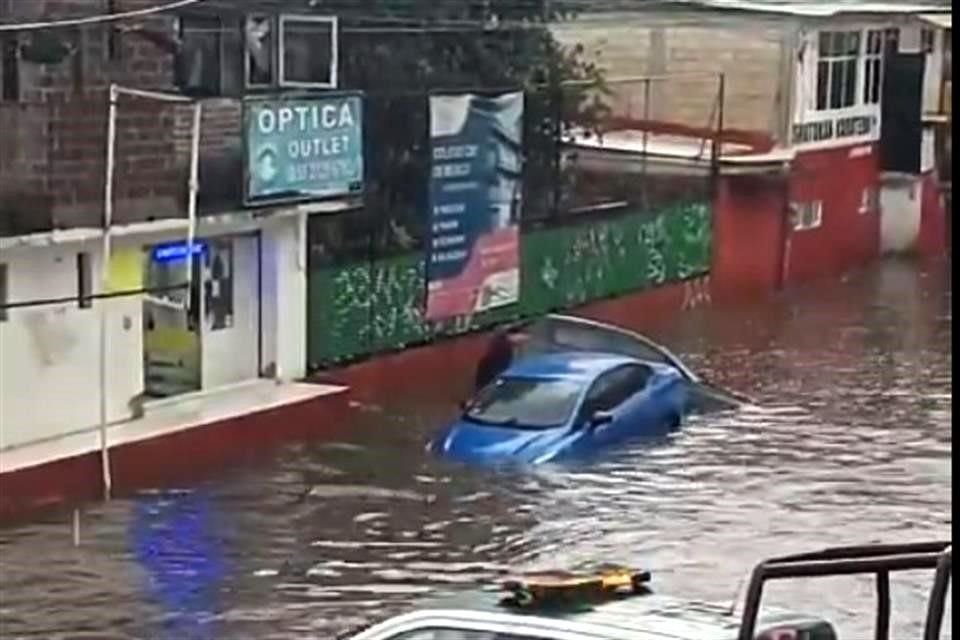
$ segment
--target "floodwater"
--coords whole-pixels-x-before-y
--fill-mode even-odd
[[[669,439],[637,444],[588,468],[552,468],[521,474],[466,469],[426,458],[422,446],[431,429],[453,412],[455,391],[471,373],[468,365],[452,376],[449,389],[431,380],[433,397],[388,398],[359,408],[350,442],[292,444],[262,466],[237,470],[201,485],[153,491],[85,510],[80,548],[71,547],[69,517],[59,515],[0,532],[0,638],[331,639],[340,631],[399,611],[425,596],[490,581],[511,570],[621,562],[651,569],[656,590],[691,598],[731,601],[752,564],[763,557],[839,544],[949,537],[951,525],[951,287],[949,263],[921,268],[909,263],[890,262],[835,282],[817,283],[737,310],[693,310],[656,335],[712,380],[752,395],[762,407],[726,417],[695,420]],[[872,637],[874,598],[871,580],[845,577],[774,584],[770,601],[826,616],[848,640]],[[918,638],[932,571],[893,578],[893,638]],[[942,638],[950,637],[949,609]]]

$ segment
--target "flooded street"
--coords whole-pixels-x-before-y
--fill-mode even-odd
[[[651,569],[655,590],[691,598],[731,601],[752,565],[763,557],[837,544],[948,538],[951,525],[951,282],[948,262],[924,268],[892,261],[836,282],[818,283],[733,310],[705,308],[689,312],[655,335],[707,378],[753,396],[761,407],[726,417],[694,420],[678,433],[662,441],[637,443],[586,468],[546,468],[523,474],[468,469],[427,458],[422,447],[430,432],[454,412],[458,390],[473,373],[472,363],[461,363],[448,382],[424,381],[432,396],[383,399],[358,408],[350,441],[297,444],[283,449],[267,464],[215,478],[201,486],[151,492],[87,509],[83,517],[81,547],[72,548],[69,518],[62,514],[0,532],[0,638],[26,638],[273,639],[332,638],[339,632],[403,609],[424,596],[490,581],[510,570],[618,562]],[[841,640],[872,636],[874,596],[871,579],[834,578],[772,585],[770,601],[823,615],[838,625]],[[917,638],[933,572],[893,578],[893,638]],[[951,637],[949,607],[943,637]]]

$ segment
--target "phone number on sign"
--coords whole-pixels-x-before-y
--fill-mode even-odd
[[[310,181],[328,181],[355,180],[359,179],[356,162],[351,160],[331,160],[327,161],[317,161],[290,166],[287,170],[287,179],[290,183]]]

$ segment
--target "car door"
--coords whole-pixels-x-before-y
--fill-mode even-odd
[[[628,436],[637,436],[654,437],[666,435],[679,427],[682,421],[683,409],[687,401],[688,388],[686,382],[672,370],[655,366],[639,365],[644,371],[638,373],[632,385],[638,390],[625,399],[621,411]]]
[[[590,447],[599,447],[608,445],[634,434],[637,421],[642,415],[644,411],[643,395],[651,375],[650,367],[637,363],[619,366],[599,376],[588,391],[584,400],[579,421]],[[609,414],[609,422],[598,424],[592,424],[593,418],[599,414]]]

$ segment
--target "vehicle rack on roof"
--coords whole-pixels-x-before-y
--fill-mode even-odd
[[[946,596],[952,573],[952,541],[937,541],[918,543],[857,546],[830,548],[815,552],[792,555],[766,560],[755,567],[751,577],[743,610],[738,640],[753,640],[765,582],[780,579],[874,573],[876,577],[877,605],[875,640],[889,640],[890,614],[890,596],[889,573],[894,572],[924,569],[936,569],[934,582],[930,595],[923,640],[938,640],[944,613]]]

